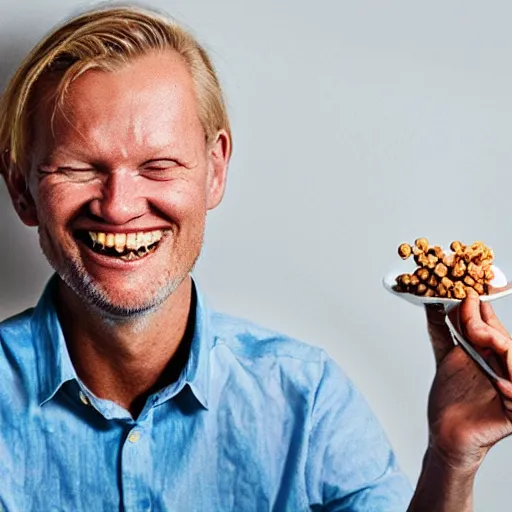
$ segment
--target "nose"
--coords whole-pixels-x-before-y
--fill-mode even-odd
[[[141,192],[140,185],[137,187],[136,177],[128,171],[116,171],[109,174],[101,185],[101,189],[98,197],[94,198],[90,203],[89,208],[91,213],[105,222],[110,224],[117,225],[125,224],[132,220],[142,216],[147,210],[147,202]]]

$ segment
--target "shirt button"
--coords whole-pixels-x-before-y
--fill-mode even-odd
[[[142,434],[138,431],[134,431],[128,436],[128,440],[132,443],[135,443],[140,439],[141,435]]]
[[[79,392],[79,397],[83,404],[88,405],[89,405],[89,401],[88,399],[82,391]]]

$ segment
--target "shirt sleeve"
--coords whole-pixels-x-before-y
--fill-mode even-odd
[[[339,367],[330,358],[326,357],[313,408],[306,471],[306,482],[311,508],[315,512],[395,512],[406,511],[412,496],[412,489],[406,477],[399,468],[393,451],[378,421],[363,397]]]

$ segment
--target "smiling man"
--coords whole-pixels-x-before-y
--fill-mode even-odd
[[[231,133],[221,90],[208,56],[195,40],[172,21],[142,9],[119,7],[88,12],[60,26],[33,50],[13,77],[0,101],[0,144],[2,172],[18,215],[26,225],[37,227],[43,252],[56,271],[36,307],[0,323],[0,510],[15,512],[58,510],[197,511],[404,511],[412,496],[410,488],[379,425],[362,397],[335,363],[320,350],[271,331],[211,310],[190,276],[201,249],[207,211],[217,206],[223,197],[231,148]],[[420,487],[410,510],[464,510],[458,506],[471,494],[472,483],[429,448]],[[446,422],[437,421],[457,399],[443,391],[437,403],[444,404],[431,420],[441,433]],[[438,436],[441,441],[454,438],[454,429]]]
[[[192,77],[184,60],[178,53],[156,49],[135,57],[114,71],[107,72],[99,67],[77,77],[52,118],[54,106],[50,100],[34,106],[34,116],[46,122],[35,125],[28,183],[30,198],[12,182],[11,190],[16,202],[28,205],[19,212],[25,224],[38,226],[43,252],[62,280],[58,294],[64,331],[73,362],[91,391],[114,401],[137,417],[147,397],[147,390],[155,388],[157,376],[165,379],[165,370],[184,336],[190,307],[192,282],[189,275],[201,248],[206,210],[215,207],[222,198],[230,149],[230,139],[226,126],[206,138],[201,122]],[[40,94],[52,97],[52,83],[45,85],[43,80]]]
[[[7,511],[89,510],[263,511],[263,510],[405,509],[411,492],[382,431],[364,401],[343,373],[322,351],[245,322],[211,311],[190,276],[202,246],[207,211],[217,206],[223,197],[231,148],[231,134],[222,93],[208,56],[195,40],[172,21],[138,8],[109,8],[86,13],[59,27],[32,51],[12,79],[0,103],[0,146],[3,157],[3,174],[17,212],[27,226],[37,226],[42,250],[55,271],[37,307],[0,324],[0,421],[3,433],[0,439],[0,505]]]
[[[33,205],[20,212],[25,223],[38,225],[43,252],[67,285],[63,299],[70,304],[77,298],[93,307],[89,314],[101,313],[118,318],[131,318],[153,311],[154,319],[167,317],[190,293],[188,274],[199,254],[202,242],[206,210],[215,207],[222,198],[230,149],[229,134],[224,126],[206,140],[194,94],[194,85],[186,63],[177,52],[153,50],[132,59],[114,72],[105,72],[99,66],[76,78],[63,99],[64,105],[52,115],[54,107],[49,101],[35,106],[34,116],[44,121],[34,126],[29,185]],[[41,93],[52,97],[51,83],[45,87],[43,81]]]

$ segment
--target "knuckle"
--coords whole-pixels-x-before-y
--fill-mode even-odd
[[[469,338],[473,337],[478,338],[485,334],[485,325],[480,321],[476,319],[469,319],[464,325],[465,330]]]

